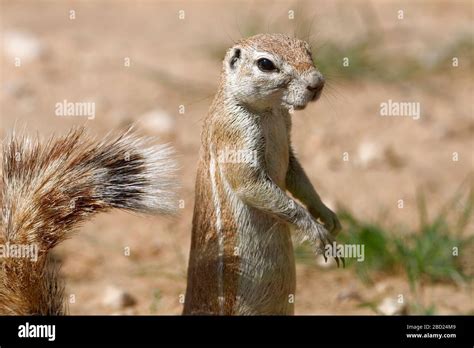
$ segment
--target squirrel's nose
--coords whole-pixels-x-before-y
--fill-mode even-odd
[[[307,87],[308,90],[312,92],[318,92],[322,90],[324,86],[324,82],[313,86],[309,85]]]
[[[325,82],[325,80],[323,76],[319,74],[313,79],[313,81],[309,84],[307,85],[307,89],[312,92],[318,92],[322,90],[324,86]]]

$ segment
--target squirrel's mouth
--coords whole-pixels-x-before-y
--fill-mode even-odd
[[[308,104],[315,101],[319,100],[320,97],[322,93],[322,88],[309,95],[308,95],[304,98],[295,101],[290,99],[290,100],[283,98],[282,103],[283,106],[290,110],[301,110],[305,109]]]
[[[291,103],[284,101],[283,100],[282,105],[289,110],[302,110],[306,108],[307,104],[308,103],[301,104]]]
[[[302,110],[306,108],[307,104],[303,104],[301,105],[292,105],[292,108],[295,110]]]
[[[314,93],[313,98],[312,96],[311,101],[317,101],[320,97],[322,93],[322,88],[320,89]]]

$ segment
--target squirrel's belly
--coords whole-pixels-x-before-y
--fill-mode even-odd
[[[234,306],[234,314],[293,314],[293,301],[295,290],[295,270],[294,255],[289,226],[280,220],[246,205],[240,201],[234,201],[232,208],[234,217],[239,221],[236,229],[235,244],[239,260],[238,275],[236,284],[237,288],[234,294],[237,300]]]
[[[254,224],[249,224],[244,228],[239,228],[237,245],[241,248],[240,259],[240,270],[237,294],[239,304],[235,309],[236,314],[293,314],[293,301],[295,290],[295,268],[290,231],[288,226],[280,221],[261,215],[256,212]]]

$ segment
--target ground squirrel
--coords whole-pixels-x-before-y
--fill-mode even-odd
[[[164,145],[149,146],[146,139],[136,137],[129,131],[116,136],[109,136],[101,141],[96,141],[85,135],[82,128],[70,132],[67,136],[50,140],[44,145],[37,140],[13,135],[3,143],[2,188],[1,204],[2,208],[2,222],[0,228],[0,245],[2,249],[16,247],[17,252],[19,248],[34,247],[37,251],[37,262],[16,252],[16,257],[0,257],[0,314],[31,315],[57,315],[66,313],[64,286],[58,274],[58,267],[48,252],[69,236],[74,228],[97,213],[116,208],[145,213],[172,213],[177,207],[175,193],[175,164],[170,146]]]
[[[290,143],[290,111],[302,109],[310,102],[319,98],[324,85],[324,78],[314,65],[310,47],[306,42],[280,34],[260,34],[240,41],[227,51],[223,64],[219,89],[204,121],[201,139],[201,148],[197,174],[192,236],[184,314],[294,314],[293,298],[295,293],[295,265],[289,225],[295,226],[298,240],[307,240],[316,248],[329,244],[340,229],[340,224],[335,214],[323,204],[295,156]],[[308,209],[295,202],[286,194],[286,189]],[[325,226],[318,223],[319,218]]]

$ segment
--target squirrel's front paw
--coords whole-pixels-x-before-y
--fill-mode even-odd
[[[323,223],[325,228],[334,236],[335,236],[339,233],[341,229],[341,225],[337,216],[334,212],[324,205],[322,205],[315,209],[310,210],[312,214],[316,219],[320,219]]]
[[[324,218],[320,216],[320,219],[324,221],[325,218],[327,222],[324,222],[324,226],[315,220],[313,220],[314,229],[312,230],[317,231],[317,240],[319,241],[318,245],[315,245],[315,252],[322,254],[325,260],[329,257],[333,256],[339,268],[342,260],[342,266],[345,267],[345,263],[344,258],[336,255],[330,254],[331,256],[326,255],[328,251],[328,247],[330,252],[335,242],[335,235],[340,231],[341,227],[336,214],[329,209],[327,209],[327,213]],[[332,230],[325,226],[332,223]]]

